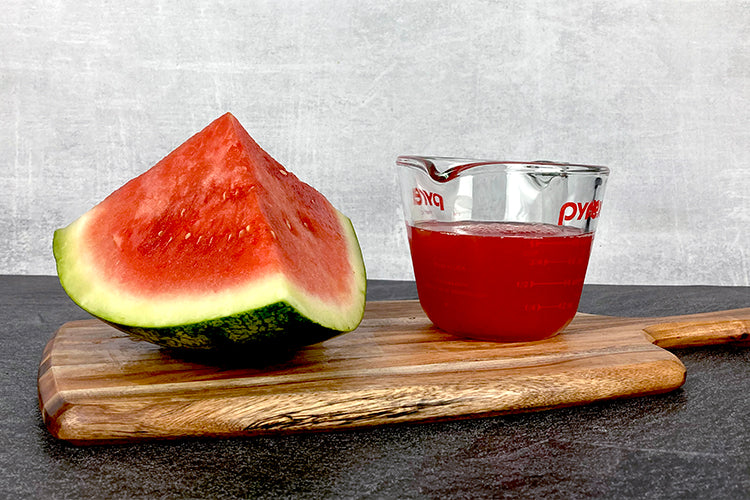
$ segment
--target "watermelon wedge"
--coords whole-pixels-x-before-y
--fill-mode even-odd
[[[350,220],[333,207],[323,195],[297,178],[261,149],[233,115],[226,113],[184,143],[143,174],[132,179],[70,225],[54,232],[53,247],[60,282],[71,299],[89,313],[136,337],[173,349],[291,348],[315,343],[356,328],[363,317],[366,277],[360,247]]]

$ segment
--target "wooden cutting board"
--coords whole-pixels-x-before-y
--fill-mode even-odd
[[[434,329],[416,301],[369,302],[363,322],[357,330],[299,351],[292,359],[263,368],[222,367],[177,358],[147,342],[139,342],[95,319],[63,324],[46,346],[39,369],[38,388],[43,420],[53,436],[79,445],[159,438],[247,436],[266,433],[316,431],[487,416],[589,403],[598,400],[667,392],[684,384],[685,368],[678,358],[664,349],[750,340],[750,308],[669,318],[620,318],[580,314],[559,336],[540,342],[505,344],[462,340]]]

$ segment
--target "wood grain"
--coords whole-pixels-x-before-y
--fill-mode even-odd
[[[286,361],[260,368],[214,365],[177,358],[149,343],[137,341],[95,319],[64,324],[46,346],[39,369],[38,390],[44,422],[55,437],[77,444],[105,443],[140,439],[255,435],[267,433],[333,430],[401,423],[477,417],[582,404],[605,399],[667,392],[684,384],[686,370],[678,358],[653,343],[673,347],[744,341],[748,336],[750,309],[668,318],[618,318],[579,314],[561,335],[541,342],[506,344],[462,340],[435,329],[422,312],[417,301],[369,302],[362,325],[355,331],[304,349]]]

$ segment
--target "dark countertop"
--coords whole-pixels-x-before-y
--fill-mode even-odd
[[[89,317],[68,299],[53,276],[0,276],[1,351],[0,388],[0,495],[4,498],[495,498],[750,498],[750,349],[747,345],[700,348],[674,351],[687,368],[687,384],[669,394],[603,402],[597,404],[526,414],[442,423],[404,425],[354,431],[218,440],[193,440],[110,446],[75,447],[51,438],[42,424],[36,393],[37,368],[45,344],[57,328],[67,321]],[[661,316],[750,307],[750,287],[678,287],[586,285],[580,308],[582,312],[626,316]],[[417,298],[414,283],[372,281],[367,295],[372,300]]]

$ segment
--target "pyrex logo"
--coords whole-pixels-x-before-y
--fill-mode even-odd
[[[442,211],[444,210],[444,202],[443,198],[440,194],[431,192],[418,188],[413,188],[413,199],[415,205],[431,205],[437,207]]]
[[[593,200],[585,203],[573,202],[567,202],[561,206],[559,214],[558,225],[562,225],[564,221],[574,220],[572,219],[581,220],[585,217],[588,219],[593,219],[599,216],[601,209],[601,200]]]

